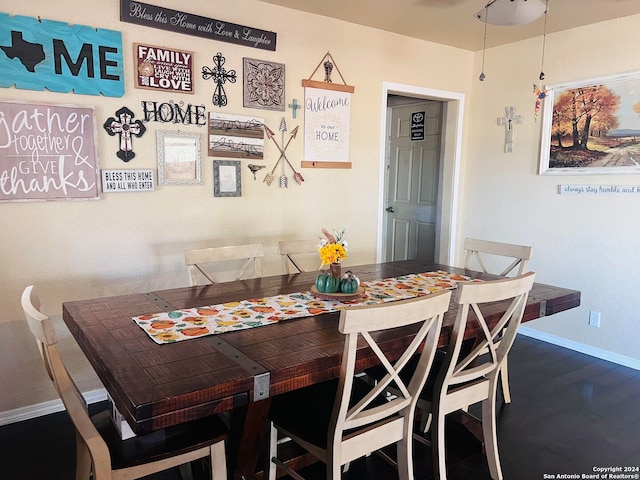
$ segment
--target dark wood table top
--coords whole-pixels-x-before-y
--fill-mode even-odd
[[[344,338],[337,330],[339,312],[282,322],[278,324],[162,345],[156,344],[132,320],[133,316],[309,290],[318,272],[276,276],[230,282],[201,287],[190,287],[63,303],[63,318],[119,409],[136,433],[145,433],[185,421],[232,409],[271,395],[275,395],[337,376]],[[523,321],[527,321],[579,306],[580,291],[535,283],[531,293]],[[494,277],[443,265],[426,264],[418,261],[406,261],[350,267],[362,280],[368,281],[411,273],[441,270],[487,279]],[[383,346],[393,357],[393,351],[404,348],[405,338],[400,331],[384,340]],[[453,304],[445,318],[440,343],[446,346],[456,310]],[[372,365],[373,357],[364,350],[358,367],[364,368]],[[499,304],[496,308],[496,318],[502,313]],[[255,391],[263,388],[266,378],[266,391]]]
[[[227,451],[229,469],[236,480],[261,478],[259,457],[271,396],[289,391],[338,376],[344,339],[337,329],[339,312],[284,321],[276,324],[166,344],[156,344],[131,318],[136,316],[309,290],[318,272],[310,272],[230,282],[200,287],[189,287],[63,303],[63,318],[120,411],[138,435],[190,420],[230,410],[231,428]],[[531,291],[523,319],[528,321],[576,307],[580,304],[580,291],[535,283]],[[409,274],[441,270],[486,280],[498,277],[443,265],[422,263],[418,260],[357,266],[350,268],[363,282]],[[377,334],[377,341],[391,360],[397,358],[410,340],[415,326]],[[439,342],[442,347],[447,344],[457,309],[453,303],[445,316]],[[372,366],[378,361],[364,343],[359,354],[357,368],[362,369]],[[492,304],[493,312],[484,312],[489,322],[497,322],[506,308],[504,301]],[[474,329],[468,329],[464,335],[470,339],[476,336]]]

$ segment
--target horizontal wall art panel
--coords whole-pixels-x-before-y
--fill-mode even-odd
[[[49,20],[39,20],[33,17],[17,16],[11,17],[5,13],[0,14],[0,87],[14,87],[22,89],[69,93],[122,97],[124,93],[124,76],[121,32],[90,27]]]

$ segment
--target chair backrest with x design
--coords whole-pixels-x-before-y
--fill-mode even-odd
[[[503,276],[507,276],[512,273],[520,275],[527,271],[528,262],[532,256],[532,246],[527,246],[489,241],[469,238],[465,238],[464,247],[466,253],[464,269],[477,269],[473,267],[479,266],[484,273],[493,273]],[[504,257],[513,261],[498,273],[499,268],[495,270],[487,268],[486,263],[490,256],[493,260],[497,257]]]
[[[210,264],[240,260],[245,260],[244,265],[234,274],[233,280],[239,280],[245,273],[250,266],[253,266],[254,274],[258,277],[262,277],[262,271],[261,260],[264,256],[264,249],[262,244],[245,244],[247,245],[228,246],[189,250],[184,252],[185,262],[189,269],[191,286],[196,286],[201,285],[202,276],[212,284],[218,283],[209,269]]]
[[[404,439],[409,439],[407,448],[411,449],[411,432],[416,402],[432,365],[444,314],[448,309],[451,296],[451,291],[442,291],[419,298],[367,307],[347,307],[341,311],[339,329],[346,336],[338,390],[329,431],[333,433],[333,444],[334,456],[346,462]],[[359,338],[363,338],[385,368],[387,373],[356,403],[352,405],[356,356]],[[390,362],[376,341],[376,332],[413,324],[420,324],[419,331],[396,362]],[[402,372],[422,345],[417,366],[409,382],[402,381]],[[377,402],[390,384],[398,390],[396,398],[381,403]],[[359,429],[353,435],[347,435],[348,430]]]
[[[514,340],[525,310],[529,293],[533,285],[535,274],[531,272],[515,277],[483,282],[460,282],[453,299],[458,309],[447,351],[432,389],[425,389],[423,396],[427,403],[419,405],[431,414],[431,448],[438,479],[446,479],[445,445],[445,416],[449,413],[459,410],[478,402],[482,402],[482,426],[485,450],[492,479],[502,479],[498,449],[496,427],[496,393],[499,373]],[[468,353],[462,348],[466,330],[473,328],[479,331],[476,335],[477,340]]]
[[[319,240],[294,240],[292,241],[282,241],[278,243],[278,252],[281,256],[283,273],[287,274],[296,273],[300,273],[311,270],[304,268],[304,260],[303,256],[309,254],[315,254],[317,269],[321,267],[318,253],[319,245]]]
[[[483,383],[489,380],[493,381],[498,374],[500,365],[504,361],[514,341],[526,307],[529,292],[532,287],[535,275],[532,271],[516,277],[484,282],[460,282],[453,300],[458,303],[458,311],[443,366],[436,381],[436,390],[440,392],[442,398],[447,397],[445,411],[455,411],[483,398],[464,398],[455,394],[456,387],[469,389],[474,382]],[[474,326],[479,329],[474,346],[469,353],[461,352],[465,331]],[[497,302],[509,302],[506,310],[497,306]],[[495,318],[496,312],[504,311],[499,320]]]

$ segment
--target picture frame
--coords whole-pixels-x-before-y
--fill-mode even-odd
[[[243,60],[243,106],[246,108],[251,108],[281,111],[285,111],[285,64],[263,60],[254,59],[245,57]]]
[[[630,72],[547,86],[539,95],[543,102],[543,115],[539,175],[581,175],[640,174],[640,72]]]
[[[213,160],[214,174],[214,197],[239,197],[242,195],[241,188],[241,162],[238,160]]]
[[[202,183],[201,175],[200,134],[198,133],[167,131],[157,131],[158,185],[190,185]]]

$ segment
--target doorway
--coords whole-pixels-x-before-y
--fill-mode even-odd
[[[457,216],[462,122],[464,107],[464,94],[391,83],[383,81],[381,135],[384,140],[381,145],[380,162],[378,249],[378,261],[399,260],[405,258],[419,258],[430,261],[429,255],[437,263],[452,264],[456,248]],[[436,117],[439,121],[439,141],[437,157],[429,159],[423,154],[429,143],[418,147],[416,142],[420,143],[419,134],[411,141],[409,131],[403,145],[399,145],[391,133],[394,129],[398,131],[401,116],[422,111],[423,105],[425,112],[432,110],[432,123]],[[425,124],[425,138],[430,127],[428,115]],[[414,211],[408,213],[405,206]],[[415,190],[411,198],[410,189]],[[395,109],[397,117],[392,117]],[[431,155],[436,155],[432,148]]]
[[[435,241],[439,227],[438,215],[440,176],[442,117],[443,102],[439,101],[418,99],[390,94],[387,101],[389,122],[387,138],[388,148],[385,213],[386,233],[385,261],[417,259],[430,263],[435,262]]]

